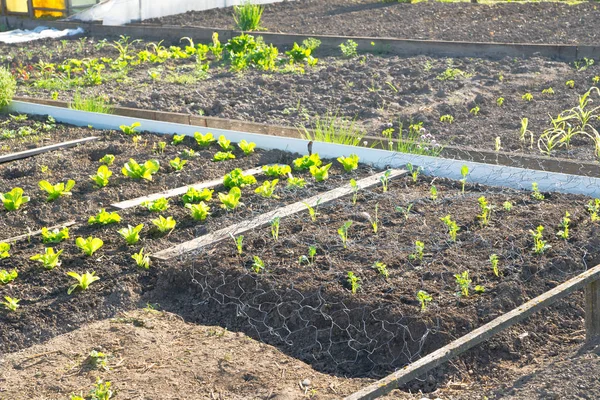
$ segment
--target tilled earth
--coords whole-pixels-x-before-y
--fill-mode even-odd
[[[378,0],[296,0],[266,5],[261,24],[269,32],[400,38],[457,41],[520,43],[581,44],[596,45],[600,36],[600,29],[596,22],[600,17],[600,10],[597,3],[593,1],[571,4],[563,2],[531,2],[484,4],[474,4],[466,2],[447,3],[431,1],[425,1],[414,4],[391,1],[385,2]],[[187,25],[217,28],[234,28],[233,11],[231,7],[198,12],[193,12],[144,21],[145,24]]]
[[[84,88],[86,96],[106,96],[112,104],[130,107],[210,116],[291,126],[314,126],[317,117],[329,113],[355,120],[366,134],[380,137],[383,130],[393,126],[397,137],[402,122],[404,138],[410,123],[423,122],[423,126],[441,145],[455,145],[495,151],[498,139],[501,151],[541,154],[537,144],[539,135],[550,126],[550,117],[578,105],[578,98],[600,79],[600,64],[579,70],[572,65],[543,58],[494,60],[475,58],[448,58],[381,56],[368,54],[350,59],[331,56],[322,56],[317,67],[307,68],[305,74],[286,74],[278,72],[264,72],[251,69],[243,73],[231,73],[226,66],[213,62],[206,79],[186,84],[169,83],[167,78],[193,71],[195,62],[191,60],[172,60],[162,65],[142,64],[131,69],[124,79],[107,79],[102,85]],[[16,46],[0,45],[0,52],[4,52],[4,62],[12,66],[32,66],[39,61],[58,62],[71,58],[100,57],[115,57],[119,54],[109,46],[92,41],[80,48],[80,41],[68,41],[64,46],[51,42],[35,42],[26,51]],[[20,81],[18,95],[49,99],[53,96],[69,102],[81,87],[57,91],[35,87],[35,73],[31,78]],[[560,147],[551,155],[590,161],[595,159],[593,142],[588,136],[580,135],[573,139],[570,148]],[[529,124],[524,142],[520,140],[521,118],[528,118]],[[593,93],[588,109],[597,106],[599,96]],[[149,75],[149,70],[157,70],[160,78],[153,80]],[[453,123],[439,121],[445,114],[453,117]],[[529,93],[533,97],[528,101],[523,96]],[[145,44],[137,44],[137,50],[144,48]],[[551,88],[553,93],[541,93]],[[573,80],[573,87],[565,85]],[[535,137],[531,144],[530,132]]]

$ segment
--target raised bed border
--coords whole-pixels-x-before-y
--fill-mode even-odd
[[[481,163],[476,162],[394,152],[385,150],[320,142],[313,142],[313,151],[319,153],[324,158],[336,158],[344,154],[357,154],[363,163],[369,164],[377,168],[401,168],[409,163],[423,167],[423,174],[458,180],[462,179],[460,171],[465,164],[469,169],[467,182],[506,187],[521,190],[531,190],[531,182],[537,182],[541,191],[577,194],[600,198],[600,178],[519,168],[515,167]],[[92,126],[98,129],[118,130],[120,125],[129,125],[140,121],[142,130],[163,134],[183,134],[191,137],[196,132],[224,135],[234,142],[245,140],[255,142],[258,148],[279,150],[304,154],[307,148],[308,141],[295,138],[287,138],[229,130],[206,128],[188,125],[124,117],[115,115],[94,113],[23,102],[13,101],[7,108],[8,112],[27,114],[51,115],[59,122],[82,126]]]
[[[442,41],[371,37],[291,34],[264,32],[258,32],[266,41],[278,46],[293,46],[294,41],[299,43],[310,36],[321,40],[321,49],[337,50],[340,44],[352,38],[358,45],[358,51],[372,53],[387,53],[403,56],[428,55],[446,57],[488,57],[492,58],[541,56],[564,61],[571,61],[584,58],[597,58],[600,54],[600,46],[581,45],[512,43],[474,42]],[[235,36],[240,35],[241,31],[204,27],[133,24],[123,26],[113,26],[96,23],[63,21],[42,21],[10,16],[0,17],[0,23],[12,29],[32,29],[41,25],[59,29],[72,29],[82,26],[89,36],[118,36],[122,35],[149,40],[164,40],[176,42],[183,37],[192,37],[194,40],[208,42],[212,40],[212,34],[218,31],[221,41],[226,41]]]
[[[517,167],[537,170],[596,177],[600,178],[600,164],[592,162],[580,161],[544,156],[504,152],[499,152],[454,146],[445,146],[439,156],[446,158]],[[205,117],[186,114],[114,106],[114,115],[145,119],[164,122],[170,122],[201,127],[232,130],[292,138],[301,138],[298,128],[213,117]],[[69,106],[69,102],[23,97],[16,97],[15,100],[20,101],[65,108]],[[384,138],[370,136],[365,137],[369,147],[376,143],[376,148],[380,148]]]
[[[586,341],[592,341],[600,336],[600,264],[563,283],[507,313],[482,326],[441,348],[355,393],[345,398],[344,400],[368,400],[375,399],[388,393],[399,386],[407,383],[424,373],[461,354],[498,333],[529,317],[536,312],[548,307],[558,301],[578,290],[585,288],[585,315]]]

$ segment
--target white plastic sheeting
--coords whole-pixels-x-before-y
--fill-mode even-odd
[[[80,34],[84,32],[83,28],[59,30],[42,26],[36,28],[33,30],[23,30],[19,29],[0,33],[0,42],[7,43],[19,43],[32,41],[47,38],[58,38]]]
[[[190,11],[199,11],[217,8],[228,7],[241,4],[248,0],[139,0],[105,0],[89,9],[70,17],[70,19],[85,21],[103,21],[103,25],[122,25],[134,21],[138,21],[183,13]],[[255,4],[264,4],[280,2],[284,0],[251,0]]]

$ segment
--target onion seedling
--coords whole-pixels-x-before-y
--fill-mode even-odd
[[[367,213],[365,213],[368,218],[373,230],[375,234],[378,232],[379,223],[378,214],[378,204],[376,204],[374,217]]]
[[[352,187],[353,191],[352,204],[355,205],[357,201],[359,188],[357,183],[355,179],[351,179],[350,182],[350,186]]]

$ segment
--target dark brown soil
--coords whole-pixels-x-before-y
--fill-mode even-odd
[[[557,2],[535,2],[487,4],[423,2],[412,4],[374,0],[296,0],[266,5],[261,24],[270,32],[399,38],[481,42],[568,44],[574,43],[596,45],[600,36],[600,30],[595,22],[600,18],[600,10],[594,1],[573,5]],[[179,25],[234,29],[233,10],[229,7],[200,12],[192,12],[145,21],[146,24]]]
[[[184,85],[166,82],[169,67],[181,74],[189,73],[196,61],[190,60],[168,61],[165,65],[143,64],[132,69],[124,81],[110,80],[99,86],[85,88],[86,95],[106,95],[114,105],[203,115],[291,126],[314,126],[316,117],[331,112],[355,121],[364,128],[364,133],[380,137],[383,130],[393,126],[398,136],[399,121],[403,122],[405,137],[409,122],[422,122],[425,129],[442,145],[454,145],[495,150],[495,138],[500,138],[502,151],[538,154],[537,139],[544,130],[550,127],[550,117],[578,105],[578,96],[586,92],[593,84],[593,78],[600,75],[600,64],[595,64],[583,71],[578,71],[571,65],[542,58],[490,60],[483,59],[380,56],[367,55],[356,58],[322,57],[317,67],[307,69],[305,74],[287,74],[250,70],[243,74],[229,72],[228,67],[213,63],[207,79]],[[96,50],[97,42],[78,48],[80,42],[72,41],[48,51],[49,42],[34,43],[25,51],[15,46],[0,45],[0,52],[5,51],[13,65],[31,65],[40,60],[59,62],[71,58],[117,56],[116,51],[108,46]],[[576,137],[570,149],[563,147],[553,152],[555,156],[585,160],[594,160],[593,142],[588,137]],[[34,77],[19,84],[18,95],[50,99],[54,91],[34,88]],[[535,135],[533,145],[519,141],[521,121],[525,117],[529,119],[528,129]],[[58,99],[70,101],[78,89],[70,89],[58,93]],[[160,81],[153,81],[148,74],[148,70],[162,69]],[[453,79],[443,79],[446,70],[460,71]],[[439,121],[442,115],[452,115],[454,123]],[[534,96],[530,102],[522,98],[527,92]],[[564,84],[571,80],[575,81],[573,90]],[[541,94],[547,88],[552,88],[555,94]],[[476,105],[480,110],[477,116],[470,112]],[[505,98],[502,107],[496,104],[500,97]],[[599,101],[594,94],[590,108]]]

